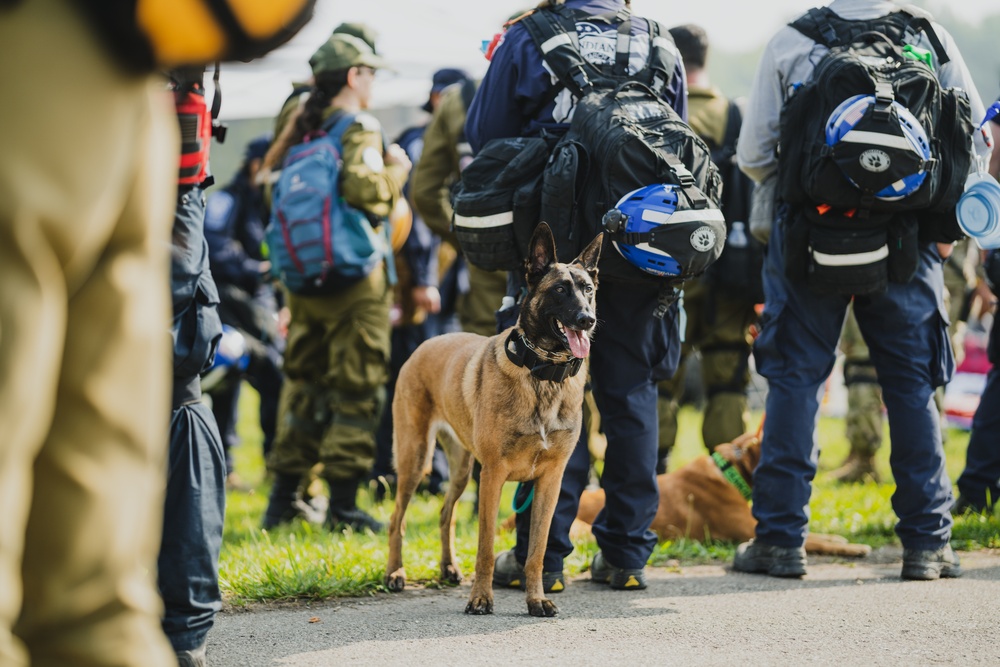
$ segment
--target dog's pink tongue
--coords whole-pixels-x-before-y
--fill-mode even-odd
[[[572,329],[567,327],[565,331],[572,354],[577,358],[585,358],[589,355],[591,344],[591,340],[586,332]]]

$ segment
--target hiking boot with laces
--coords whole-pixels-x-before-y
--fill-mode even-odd
[[[949,544],[935,550],[904,549],[901,577],[908,580],[936,580],[940,578],[959,578],[962,574],[959,560]]]
[[[526,590],[526,583],[524,571],[524,565],[518,562],[513,549],[501,553],[496,557],[492,582],[496,586]],[[542,579],[544,593],[559,593],[565,589],[565,580],[563,571],[543,572]]]
[[[765,573],[771,576],[786,578],[798,578],[806,575],[806,553],[804,547],[781,547],[762,543],[753,539],[738,546],[733,562],[733,570],[748,573]]]
[[[604,556],[602,552],[598,552],[591,565],[591,579],[596,582],[608,584],[614,590],[644,590],[647,586],[647,582],[645,577],[644,568],[619,568],[610,563]]]

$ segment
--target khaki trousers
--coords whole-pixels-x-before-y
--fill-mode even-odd
[[[126,76],[101,50],[90,31],[65,0],[26,0],[0,13],[0,90],[5,91],[0,113],[0,564],[0,665],[168,665],[177,663],[160,627],[155,567],[163,514],[170,375],[168,239],[174,198],[179,140],[171,106],[149,77]]]

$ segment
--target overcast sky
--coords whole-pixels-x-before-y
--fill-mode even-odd
[[[489,65],[479,52],[481,41],[490,39],[501,23],[513,12],[535,5],[534,0],[318,0],[315,18],[292,42],[257,62],[246,65],[223,65],[223,118],[273,117],[290,89],[290,80],[309,76],[308,57],[328,36],[333,27],[342,21],[362,21],[378,30],[378,50],[397,67],[397,75],[382,75],[376,90],[376,104],[423,103],[432,70],[444,66],[460,66],[479,76]],[[632,0],[633,10],[669,26],[684,23],[702,24],[718,49],[738,52],[750,50],[766,42],[779,27],[821,0]],[[963,21],[974,22],[985,13],[1000,13],[1000,0],[935,0],[930,3],[932,9],[946,6]]]

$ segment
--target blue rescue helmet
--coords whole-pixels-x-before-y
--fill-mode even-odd
[[[725,222],[721,211],[713,206],[697,209],[686,207],[687,199],[680,186],[671,184],[654,184],[639,188],[623,196],[612,210],[605,214],[603,224],[616,250],[629,262],[646,273],[661,277],[687,277],[701,273],[720,253],[725,240]]]
[[[895,116],[903,135],[855,130],[859,122],[879,103],[874,95],[855,95],[842,102],[830,115],[825,126],[825,143],[832,147],[844,142],[871,146],[862,152],[859,158],[860,165],[864,170],[875,173],[888,170],[891,166],[893,155],[911,153],[916,164],[928,164],[932,155],[930,142],[925,131],[918,120],[908,109],[892,100],[887,111]],[[899,179],[875,193],[875,198],[884,201],[898,201],[916,192],[926,180],[927,171],[921,166],[911,173],[902,175]],[[858,185],[851,177],[844,174],[854,185]]]

